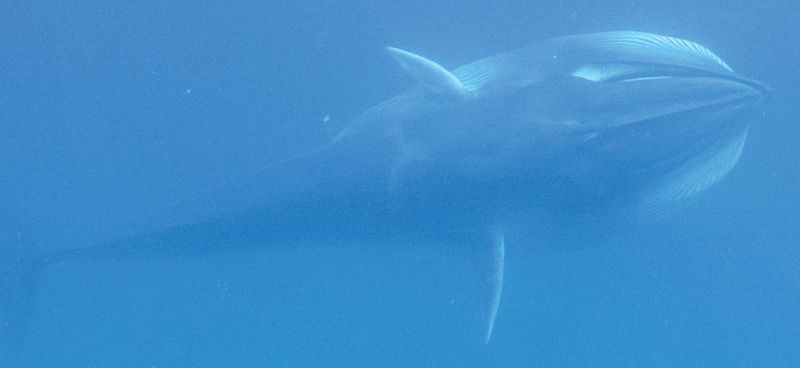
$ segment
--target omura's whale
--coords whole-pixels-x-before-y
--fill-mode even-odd
[[[588,214],[626,214],[626,218],[651,216],[690,200],[714,185],[734,167],[742,151],[752,114],[763,101],[768,87],[737,73],[709,49],[691,41],[649,33],[622,31],[558,37],[521,49],[481,59],[452,70],[415,53],[391,47],[386,50],[419,85],[365,111],[342,129],[329,144],[300,154],[115,227],[101,238],[132,236],[223,218],[230,222],[245,217],[275,237],[305,237],[310,234],[357,236],[426,235],[485,243],[492,256],[484,338],[489,342],[501,297],[506,234],[520,230],[548,215],[582,217]],[[21,288],[10,284],[26,279],[20,267],[9,266],[4,282],[4,300],[20,300]],[[43,256],[34,253],[16,260],[16,264]],[[5,322],[14,319],[13,311],[5,307]]]

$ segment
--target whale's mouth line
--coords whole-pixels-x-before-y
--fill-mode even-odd
[[[645,74],[621,78],[613,78],[606,80],[606,82],[615,83],[626,83],[642,81],[666,79],[685,78],[705,78],[714,79],[737,83],[748,87],[759,92],[761,95],[767,95],[771,92],[771,88],[765,84],[757,80],[752,79],[736,75],[699,71],[697,73],[691,74],[664,74],[660,75],[656,74],[651,75]]]
[[[770,93],[770,87],[759,81],[739,75],[733,72],[719,71],[667,64],[632,62],[601,62],[582,66],[572,75],[596,82],[617,83],[627,83],[639,81],[675,78],[705,78],[723,80],[738,83],[753,89],[765,95]]]

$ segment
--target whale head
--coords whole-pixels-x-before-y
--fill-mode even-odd
[[[449,177],[441,182],[454,188],[454,183],[492,184],[497,195],[485,201],[508,207],[508,203],[542,202],[535,194],[551,191],[550,197],[569,197],[568,202],[589,206],[613,202],[636,202],[651,207],[682,201],[705,191],[728,173],[739,159],[753,113],[759,110],[770,90],[762,83],[739,74],[713,52],[696,42],[643,32],[620,31],[555,38],[530,47],[482,59],[451,71],[419,55],[389,47],[389,52],[421,85],[404,96],[426,101],[427,109],[390,127],[401,149],[414,152],[418,166],[432,168],[419,175]]]

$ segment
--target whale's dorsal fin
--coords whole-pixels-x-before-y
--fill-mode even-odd
[[[438,95],[458,97],[462,96],[468,91],[461,81],[453,74],[437,63],[419,55],[398,48],[390,47],[385,47],[389,53],[408,74],[430,91]]]

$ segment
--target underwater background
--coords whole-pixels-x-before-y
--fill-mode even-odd
[[[16,351],[0,367],[528,367],[800,367],[800,130],[797,125],[800,112],[800,4],[794,1],[598,1],[462,2],[271,1],[152,1],[8,2],[0,5],[0,255],[59,254],[42,261],[30,310],[16,310],[28,322]],[[516,248],[509,244],[504,296],[491,342],[485,346],[481,337],[479,250],[421,241],[348,240],[345,233],[331,241],[302,236],[294,240],[264,243],[256,225],[245,220],[236,236],[220,235],[209,229],[171,233],[152,239],[123,239],[107,247],[89,241],[116,235],[102,224],[137,216],[329,141],[333,131],[365,109],[415,85],[384,51],[386,44],[414,50],[450,67],[557,36],[620,29],[647,31],[697,41],[715,52],[737,71],[771,85],[772,97],[754,119],[745,151],[734,171],[688,210],[654,225],[574,247]]]

